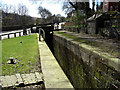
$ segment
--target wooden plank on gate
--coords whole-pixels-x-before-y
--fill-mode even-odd
[[[18,86],[19,84],[16,76],[15,75],[11,75],[10,77],[12,81],[13,82],[11,82],[13,86]]]
[[[43,81],[42,77],[42,73],[36,72],[35,71],[36,78],[37,76],[37,81],[39,82]]]
[[[20,74],[18,74],[20,73],[16,74],[17,80],[19,85],[24,83],[23,82],[23,81]]]
[[[8,87],[7,82],[5,78],[5,76],[0,76],[1,83],[3,88],[6,87]]]
[[[5,76],[6,81],[8,86],[9,87],[13,86],[12,83],[11,77],[7,75],[8,76]]]

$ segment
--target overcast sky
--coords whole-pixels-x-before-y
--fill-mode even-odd
[[[40,17],[40,15],[38,13],[38,7],[41,6],[49,10],[53,15],[56,14],[61,14],[62,16],[66,16],[64,11],[62,11],[62,5],[65,0],[42,0],[43,1],[41,4],[41,0],[35,0],[37,2],[33,3],[32,0],[0,0],[1,3],[2,1],[2,4],[12,5],[16,7],[18,7],[19,4],[27,5],[25,6],[27,7],[29,12],[28,13],[30,16],[35,17]],[[92,8],[92,4],[91,1],[93,0],[90,0],[90,8],[91,6]],[[99,1],[101,0],[96,0]]]
[[[18,7],[19,4],[23,4],[27,6],[25,7],[27,7],[29,12],[28,13],[30,16],[35,17],[40,17],[40,15],[38,13],[38,7],[41,6],[47,9],[53,14],[62,14],[60,15],[65,16],[65,12],[63,10],[62,12],[62,7],[63,1],[55,2],[57,1],[48,0],[44,0],[41,4],[41,2],[42,1],[38,0],[34,3],[32,1],[28,0],[0,0],[2,3],[3,4],[12,5],[16,7]]]

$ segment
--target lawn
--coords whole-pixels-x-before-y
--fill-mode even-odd
[[[38,70],[40,69],[36,66],[39,66],[39,57],[38,50],[37,35],[31,35],[29,36],[25,36],[14,38],[2,40],[2,75],[11,75],[17,73],[24,73],[35,72],[33,71]],[[15,64],[7,64],[7,62],[10,57],[12,57],[16,59],[17,61],[17,63]]]

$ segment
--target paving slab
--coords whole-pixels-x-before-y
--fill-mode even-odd
[[[7,82],[5,78],[5,76],[0,76],[1,83],[2,87],[8,87]]]
[[[19,85],[24,83],[23,82],[23,81],[20,74],[19,73],[17,74],[16,75],[18,82]]]
[[[35,72],[36,78],[37,78],[37,82],[39,82],[43,81],[42,76],[42,74],[38,72]]]
[[[37,79],[35,73],[31,73],[29,74],[30,80],[29,82],[30,84],[37,83]]]
[[[5,78],[7,82],[8,87],[9,87],[13,86],[11,82],[12,82],[11,77],[7,75],[6,77],[5,75]]]
[[[21,76],[23,80],[24,85],[30,84],[29,83],[29,79],[27,74],[21,74]]]
[[[45,86],[46,89],[53,88],[69,88],[74,89],[72,85],[67,77],[59,65],[57,61],[54,57],[52,53],[45,42],[43,40],[42,42],[38,40],[40,54],[41,64],[43,74]]]
[[[12,82],[11,82],[13,86],[18,86],[19,85],[18,82],[17,77],[15,75],[11,75],[10,77]]]
[[[37,84],[39,82],[43,82],[42,73],[36,72],[35,73],[23,74],[18,74],[20,73],[13,75],[8,76],[10,75],[2,76],[0,76],[0,78],[1,84],[4,89],[4,87],[8,87],[19,86],[21,84],[28,85],[33,84]]]

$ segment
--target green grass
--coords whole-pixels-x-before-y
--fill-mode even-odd
[[[96,46],[97,43],[96,43],[92,41],[85,40],[84,38],[80,38],[66,33],[62,32],[57,32],[57,33],[67,37],[70,38],[74,39],[76,41],[87,44],[94,46]]]
[[[10,75],[16,73],[29,73],[30,71],[31,70],[35,68],[33,67],[37,64],[35,63],[38,63],[38,59],[39,53],[38,55],[38,50],[37,35],[32,35],[28,36],[25,36],[14,38],[2,40],[2,75],[8,75],[8,74]],[[16,64],[7,64],[7,62],[10,57],[13,57],[19,60],[20,61]],[[22,43],[19,42],[22,41]]]

